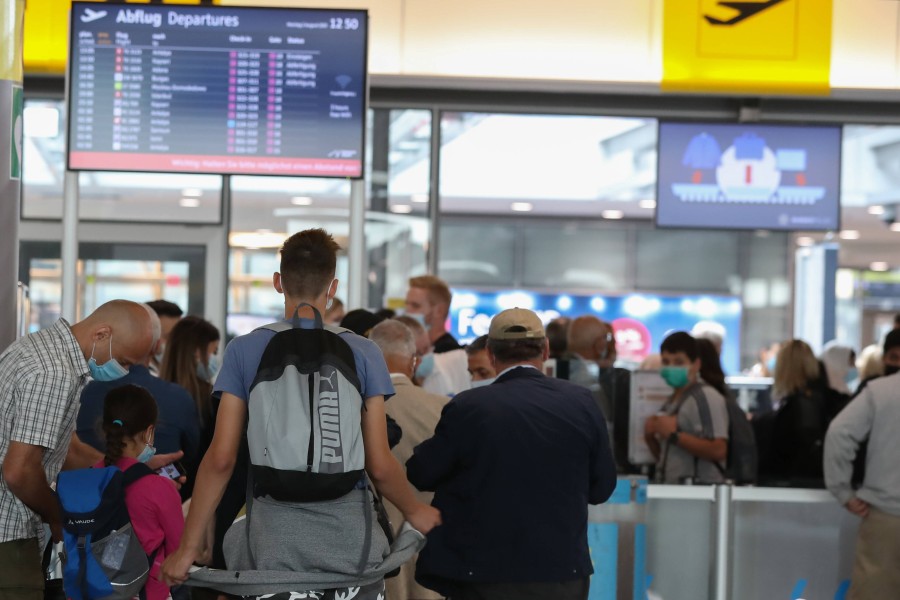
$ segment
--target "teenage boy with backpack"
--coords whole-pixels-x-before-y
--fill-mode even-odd
[[[684,332],[675,332],[667,337],[661,345],[662,377],[673,390],[673,394],[663,406],[660,413],[647,419],[645,426],[645,439],[657,461],[656,479],[661,483],[675,484],[690,481],[707,484],[724,482],[726,478],[724,466],[728,458],[729,414],[725,398],[711,386],[699,379],[700,361],[695,338]]]
[[[280,271],[273,275],[274,288],[285,296],[285,322],[237,338],[228,345],[214,391],[219,400],[214,439],[201,464],[181,546],[163,565],[163,576],[170,584],[186,582],[189,568],[199,554],[206,529],[231,474],[249,416],[248,440],[251,454],[251,489],[248,494],[248,519],[231,530],[225,546],[229,569],[240,569],[239,577],[206,578],[206,585],[241,595],[287,598],[301,591],[316,590],[318,598],[349,597],[365,600],[384,594],[382,561],[389,551],[372,513],[364,476],[356,475],[350,492],[336,498],[324,488],[340,489],[349,473],[330,470],[331,461],[350,461],[360,450],[352,441],[354,424],[361,432],[365,470],[377,490],[401,510],[408,523],[424,534],[441,522],[438,510],[417,501],[388,445],[384,402],[394,392],[386,365],[377,345],[346,330],[323,329],[322,317],[338,289],[335,275],[338,244],[322,229],[310,229],[291,236],[281,249]],[[318,336],[330,349],[326,356],[296,358],[310,345],[302,344],[278,354],[283,339],[288,348],[293,328],[320,330]],[[286,427],[281,411],[304,409],[308,400],[310,421],[305,431]],[[340,387],[340,402],[326,407],[332,384]],[[259,402],[281,402],[273,412],[263,416]],[[344,419],[361,396],[358,421]],[[302,467],[291,471],[284,468],[283,460],[299,461]],[[279,398],[277,382],[284,382],[285,398]],[[340,432],[330,431],[336,420],[340,418]],[[219,581],[244,586],[215,585]],[[320,357],[331,366],[318,365]]]

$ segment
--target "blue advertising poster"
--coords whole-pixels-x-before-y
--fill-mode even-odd
[[[834,230],[839,228],[841,129],[835,126],[810,127],[748,124],[736,125],[689,123],[661,123],[660,127],[657,200],[657,224],[663,227],[808,230]]]
[[[659,345],[666,335],[674,331],[691,331],[699,322],[711,322],[721,325],[727,333],[722,352],[722,364],[727,375],[740,374],[740,331],[742,307],[740,301],[733,297],[706,295],[668,296],[652,294],[633,294],[621,296],[594,295],[547,294],[522,290],[510,291],[480,291],[465,289],[454,289],[450,315],[449,331],[462,343],[467,343],[488,332],[492,317],[506,308],[520,307],[535,310],[545,324],[560,316],[573,318],[589,314],[611,323],[614,329],[619,360],[638,364],[649,354],[658,353]]]

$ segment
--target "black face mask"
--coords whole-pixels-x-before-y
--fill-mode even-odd
[[[884,366],[885,376],[889,376],[897,373],[900,372],[900,366],[886,365]]]

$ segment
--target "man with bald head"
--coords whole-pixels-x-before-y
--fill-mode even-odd
[[[94,381],[87,385],[81,395],[76,431],[78,439],[100,452],[105,451],[105,441],[98,426],[102,418],[104,403],[107,394],[114,388],[130,384],[145,388],[153,397],[158,407],[158,418],[154,435],[154,446],[158,454],[183,452],[183,461],[189,472],[195,472],[199,461],[198,450],[200,442],[200,432],[199,417],[196,404],[188,392],[180,385],[158,378],[151,373],[152,357],[158,354],[160,346],[166,344],[162,334],[165,330],[160,318],[150,305],[144,304],[151,319],[154,343],[150,352],[142,361],[131,366],[127,375],[113,382]],[[190,487],[181,489],[184,501],[189,497]]]
[[[600,387],[599,377],[601,364],[607,366],[610,350],[613,346],[611,328],[597,317],[590,315],[585,315],[574,319],[569,326],[566,357],[569,361],[569,381],[590,389],[605,415],[609,416],[611,412],[607,399]]]
[[[391,319],[381,322],[372,329],[368,337],[382,350],[396,394],[386,404],[386,411],[404,431],[400,441],[391,451],[402,465],[412,456],[415,446],[433,436],[443,408],[450,399],[445,396],[430,393],[415,385],[412,380],[418,362],[415,336],[409,327],[400,321]],[[385,580],[387,597],[411,600],[439,600],[442,596],[415,583],[415,562],[408,562],[402,566],[399,576]],[[398,529],[403,520],[402,512],[386,500],[385,506],[391,521]],[[415,492],[417,500],[430,505],[433,496],[430,492]]]
[[[0,600],[41,600],[43,596],[43,578],[39,545],[43,537],[42,523],[49,524],[54,540],[62,538],[61,518],[57,501],[50,487],[64,463],[74,468],[90,466],[100,454],[80,442],[74,434],[80,395],[90,376],[99,381],[112,381],[125,375],[131,365],[142,363],[151,351],[154,334],[147,308],[134,302],[116,300],[103,305],[82,321],[71,326],[62,318],[50,327],[15,341],[0,356],[0,516]]]

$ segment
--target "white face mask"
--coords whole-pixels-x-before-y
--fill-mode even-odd
[[[496,379],[496,377],[477,381],[472,381],[471,384],[472,389],[483,387],[492,384]]]
[[[325,308],[326,310],[330,310],[332,308],[334,300],[334,296],[332,295],[333,296],[327,298]],[[337,281],[335,277],[328,286],[328,290],[330,290],[332,286]],[[336,295],[336,291],[335,289],[335,293]]]

